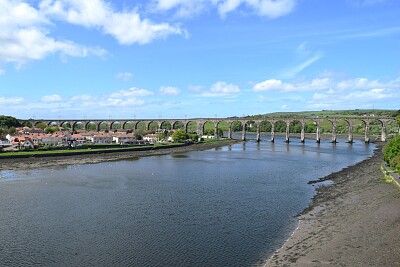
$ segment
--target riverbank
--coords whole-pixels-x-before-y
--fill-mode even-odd
[[[102,162],[130,159],[148,156],[152,156],[183,153],[191,151],[212,149],[240,142],[237,140],[224,140],[222,141],[218,141],[192,144],[184,146],[163,148],[155,150],[133,151],[119,152],[105,153],[59,156],[55,155],[50,157],[9,158],[0,158],[0,170],[27,170],[41,168],[80,164],[90,164]]]
[[[380,169],[382,158],[382,146],[379,145],[373,156],[362,162],[321,179],[334,181],[332,185],[317,188],[317,193],[313,199],[312,203],[299,217],[299,223],[297,229],[280,250],[273,255],[267,262],[265,266],[305,266],[309,267],[326,266],[400,266],[400,192],[395,185],[383,182],[384,176]]]

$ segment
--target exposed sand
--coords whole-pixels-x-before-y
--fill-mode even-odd
[[[97,163],[102,162],[136,158],[140,157],[184,153],[190,151],[211,149],[228,145],[238,142],[234,140],[229,141],[205,143],[198,143],[187,146],[161,149],[157,150],[138,151],[103,153],[97,154],[77,155],[63,156],[28,158],[20,158],[0,159],[0,170],[23,170],[48,167],[62,166],[67,165],[82,164]]]
[[[299,218],[299,225],[295,232],[278,252],[268,260],[266,266],[393,266],[400,266],[400,191],[395,185],[382,182],[384,176],[380,170],[382,158],[381,146],[379,146],[373,157],[360,163],[328,176],[323,179],[335,181],[332,185],[318,188],[312,204]]]

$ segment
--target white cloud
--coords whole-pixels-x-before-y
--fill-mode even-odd
[[[372,105],[376,104],[382,108],[394,108],[387,105],[389,99],[391,104],[400,101],[400,79],[385,82],[376,80],[369,80],[365,78],[355,78],[341,81],[332,82],[331,89],[324,89],[320,92],[314,93],[309,101],[309,108],[354,108],[354,106],[361,108],[366,107],[370,108]],[[379,88],[374,86],[379,85]]]
[[[9,98],[5,97],[0,97],[0,104],[3,105],[16,105],[21,104],[25,102],[25,99],[20,97],[13,97]]]
[[[204,90],[204,87],[199,85],[193,86],[195,85],[190,85],[188,88],[190,91],[199,92]]]
[[[164,87],[164,86],[160,88],[159,92],[164,95],[175,95],[175,96],[180,94],[180,92],[181,92],[179,88],[168,86]]]
[[[49,36],[49,31],[46,29],[51,23],[41,11],[34,8],[27,3],[17,0],[12,1],[0,0],[0,26],[1,30],[0,37],[0,62],[10,63],[14,63],[17,67],[22,65],[31,60],[38,60],[42,59],[50,54],[59,53],[63,55],[78,57],[85,57],[92,54],[99,56],[104,56],[106,51],[99,48],[91,48],[79,45],[67,40],[57,40]]]
[[[300,63],[298,63],[294,66],[283,71],[281,75],[284,78],[291,78],[295,77],[305,69],[312,65],[318,61],[323,57],[323,53],[321,51],[317,50],[313,50],[309,48],[306,42],[303,42],[295,49],[294,53],[297,59],[295,60]]]
[[[124,97],[132,97],[130,96],[138,97],[142,97],[147,96],[155,94],[154,93],[148,90],[134,87],[126,90],[121,90],[115,93],[113,93],[109,96],[113,98]]]
[[[180,35],[184,35],[187,33],[177,25],[173,25],[166,23],[155,23],[147,19],[142,19],[136,10],[125,10],[121,12],[115,11],[111,5],[101,0],[87,0],[83,1],[75,0],[43,0],[40,5],[41,10],[47,15],[57,19],[64,20],[72,24],[83,26],[89,28],[99,29],[104,33],[112,36],[117,39],[120,44],[129,45],[136,43],[141,44],[145,44],[159,38],[164,38],[169,35],[173,34]]]
[[[374,80],[371,81],[365,78],[354,78],[356,79],[351,79],[339,82],[337,86],[339,90],[356,89],[366,89],[371,88],[378,87],[382,86],[381,85],[380,81]]]
[[[132,79],[133,75],[132,73],[126,72],[120,72],[116,74],[115,77],[115,78],[126,82]]]
[[[391,98],[393,97],[392,93],[389,92],[389,90],[383,89],[370,89],[372,90],[364,91],[358,91],[352,92],[344,96],[343,95],[343,99],[349,100],[358,99],[358,100],[363,99],[370,99],[368,100],[375,99],[380,99]]]
[[[190,17],[194,15],[197,15],[207,10],[212,2],[211,0],[190,0],[192,1],[184,0],[154,0],[151,5],[151,9],[159,11],[164,12],[174,9],[175,11],[175,17],[181,18],[185,18]]]
[[[236,96],[240,93],[240,89],[237,85],[231,84],[227,84],[226,82],[218,81],[212,85],[209,91],[206,91],[200,94],[200,96],[205,97],[217,97]]]
[[[42,102],[49,103],[56,102],[60,102],[62,100],[61,96],[55,94],[53,95],[43,96],[42,98]]]
[[[135,106],[141,106],[145,104],[145,101],[141,99],[135,98],[137,97],[125,98],[114,98],[110,97],[105,100],[100,102],[99,105],[104,107],[116,107]]]
[[[377,80],[369,80],[366,78],[357,78],[349,79],[341,81],[336,81],[331,78],[316,78],[309,81],[296,82],[290,83],[283,82],[282,80],[271,79],[263,81],[254,85],[252,90],[255,92],[271,91],[284,92],[296,92],[319,91],[324,91],[331,94],[335,92],[347,91],[356,90],[360,90],[364,91],[379,88],[385,88],[389,89],[394,88],[400,88],[400,79],[395,80],[387,82],[381,82]]]
[[[238,8],[242,3],[254,11],[261,16],[265,16],[271,18],[271,19],[280,17],[291,13],[294,9],[296,2],[295,0],[225,0],[221,1],[218,1],[218,10],[222,17],[228,13],[233,11]]]
[[[212,85],[211,89],[209,90],[213,93],[231,94],[235,94],[240,92],[240,90],[238,86],[233,84],[228,84],[225,82],[223,82],[219,81]]]
[[[71,99],[73,102],[77,101],[75,102],[86,101],[90,101],[94,98],[92,96],[88,95],[77,95],[79,96],[75,96],[71,97]]]
[[[271,18],[271,19],[286,15],[290,13],[294,10],[296,4],[296,0],[194,0],[190,1],[186,0],[152,0],[151,8],[157,11],[166,11],[175,10],[175,16],[180,17],[190,17],[201,13],[213,8],[217,9],[221,17],[225,17],[229,13],[238,9],[242,6],[247,8],[260,16],[265,16]]]
[[[291,84],[285,83],[280,80],[273,79],[269,79],[262,82],[258,83],[253,87],[253,91],[257,92],[266,91],[290,91],[294,89],[293,85]]]

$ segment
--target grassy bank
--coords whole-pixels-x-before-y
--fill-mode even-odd
[[[93,154],[104,153],[122,152],[135,151],[139,151],[154,150],[168,148],[185,146],[189,144],[177,143],[172,143],[170,144],[165,144],[146,146],[139,146],[103,148],[98,148],[94,149],[90,148],[77,148],[73,149],[51,150],[36,150],[24,151],[6,152],[0,153],[0,158],[16,158],[39,157],[64,156],[75,155]]]
[[[141,145],[135,146],[123,147],[114,145],[94,147],[92,146],[84,148],[75,148],[56,150],[31,150],[25,151],[1,152],[0,155],[0,159],[11,158],[20,158],[41,157],[64,156],[82,155],[89,154],[97,154],[106,153],[121,152],[148,151],[171,148],[188,146],[197,144],[195,143],[169,143],[167,144]],[[216,143],[225,142],[229,139],[218,139],[216,140],[208,140],[204,143]]]

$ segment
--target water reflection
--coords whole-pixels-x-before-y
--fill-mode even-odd
[[[268,141],[239,143],[216,149],[178,154],[144,158],[133,160],[69,166],[68,168],[56,168],[27,171],[0,172],[1,179],[8,182],[0,182],[0,222],[4,230],[0,236],[1,245],[0,262],[13,266],[32,265],[49,266],[207,266],[251,266],[261,264],[290,234],[296,225],[294,217],[306,207],[314,193],[314,187],[307,184],[308,180],[315,180],[372,155],[373,145],[339,143],[335,145],[324,142],[320,144],[313,142],[302,144],[296,139],[287,145],[282,137],[277,137],[275,144]]]

